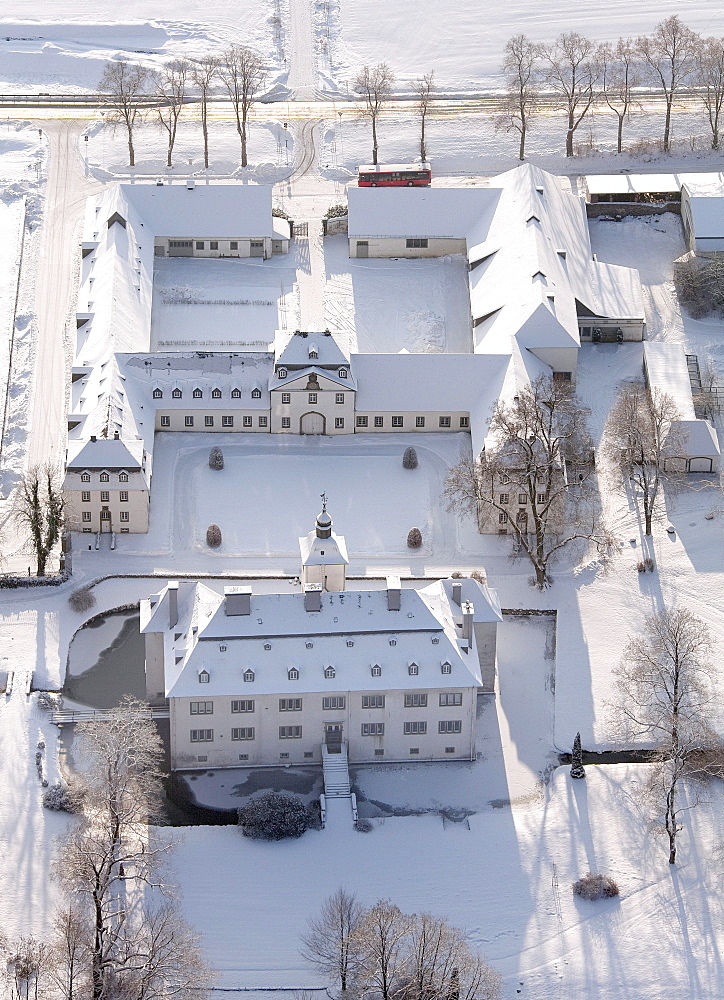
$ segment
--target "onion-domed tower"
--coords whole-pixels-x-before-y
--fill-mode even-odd
[[[336,534],[332,529],[332,520],[327,510],[327,495],[322,493],[322,509],[316,520],[315,529],[306,536],[299,539],[301,555],[301,581],[303,589],[312,584],[321,584],[323,590],[331,592],[345,591],[346,582],[346,568],[349,562],[344,537]]]

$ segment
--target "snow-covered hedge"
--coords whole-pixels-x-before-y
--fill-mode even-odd
[[[63,811],[74,814],[79,812],[82,806],[82,794],[72,786],[66,785],[59,782],[48,787],[43,794],[43,806],[48,809],[54,811]]]
[[[252,800],[245,806],[238,809],[238,820],[244,835],[254,839],[279,840],[291,837],[300,837],[310,826],[310,816],[302,800],[286,793],[268,792]]]

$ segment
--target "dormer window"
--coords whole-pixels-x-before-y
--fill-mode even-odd
[[[439,644],[439,637],[435,636],[434,635],[431,639],[432,644]]]
[[[163,397],[163,393],[161,389],[156,387],[153,391],[152,395],[153,399],[162,399]]]
[[[299,680],[299,675],[300,677],[299,670],[293,667],[288,670],[288,679],[291,681],[295,681]]]
[[[340,368],[338,372],[339,377],[345,379],[348,377],[348,372],[346,368]]]
[[[256,388],[255,387],[252,391],[251,395],[253,399],[260,399],[262,394],[260,389]],[[234,397],[234,391],[232,391],[232,397]]]
[[[101,483],[107,483],[110,481],[110,477],[108,473],[104,472],[102,474],[101,472],[99,479]]]
[[[193,391],[192,396],[194,399],[201,398],[203,397],[203,393],[201,389],[197,388],[196,387]]]
[[[346,644],[348,648],[349,647],[353,647],[354,645],[354,641],[352,640],[347,640]]]
[[[127,483],[129,481],[129,477],[127,473],[125,472],[120,472],[118,478],[119,482],[123,483]]]
[[[177,399],[181,399],[182,397],[182,392],[179,388],[175,388],[172,392],[172,398]]]
[[[271,644],[267,642],[268,643],[264,643],[264,650],[268,651],[272,648]]]
[[[211,393],[211,397],[214,399],[218,399],[222,398],[222,393],[220,389],[218,388],[214,388]]]
[[[233,388],[231,391],[231,398],[237,399],[241,397],[241,390],[237,388]],[[252,391],[252,398],[259,398],[262,394],[257,390]],[[258,396],[256,395],[258,392]]]
[[[308,650],[309,649],[313,648],[313,644],[314,645],[312,641],[306,641],[305,646]]]
[[[376,677],[380,677],[382,672],[381,667],[375,663],[371,668],[371,676]]]
[[[279,368],[277,373],[279,378],[280,379],[284,379],[286,378],[288,373],[286,368]]]
[[[389,645],[392,646],[396,646],[396,638],[395,640],[394,638],[389,640]]]
[[[224,644],[220,644],[219,649],[220,652],[226,652],[227,650],[227,646]]]
[[[317,360],[318,358],[318,351],[313,347],[308,351],[308,356],[310,360]]]
[[[329,666],[324,670],[324,677],[327,679],[334,679],[336,675],[335,667]]]
[[[444,661],[441,665],[441,670],[442,674],[451,674],[452,670],[452,664],[448,661]]]
[[[411,676],[415,676],[419,674],[419,668],[417,664],[413,662],[408,664],[408,674]]]
[[[244,682],[253,682],[255,678],[255,674],[253,670],[249,669],[244,672],[243,677]]]
[[[210,679],[210,673],[206,670],[201,670],[198,675],[198,679],[199,683],[209,683]]]
[[[91,481],[91,477],[89,473],[88,472],[84,472],[81,476],[81,481],[85,483],[89,483]]]

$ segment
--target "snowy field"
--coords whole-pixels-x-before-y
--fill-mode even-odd
[[[361,260],[349,258],[347,236],[333,236],[324,239],[325,275],[325,326],[348,334],[351,351],[358,353],[397,353],[404,349],[412,353],[469,353],[472,349],[470,310],[466,260],[462,255],[420,260]]]
[[[659,20],[676,13],[693,29],[707,35],[721,35],[721,12],[702,3],[682,3],[675,0],[646,0],[638,4],[617,0],[600,7],[584,0],[572,3],[556,0],[543,6],[527,0],[514,0],[505,4],[481,4],[475,0],[460,0],[444,6],[444,17],[437,0],[401,0],[392,6],[384,0],[329,0],[329,17],[320,20],[318,31],[320,35],[330,23],[329,68],[343,91],[361,65],[387,62],[398,76],[398,86],[409,89],[411,81],[434,69],[437,85],[446,92],[500,86],[500,67],[506,42],[515,33],[526,33],[534,42],[551,42],[562,32],[577,31],[597,41],[615,41],[619,37],[650,33]]]
[[[13,387],[8,387],[8,373],[15,316],[16,297],[19,272],[26,203],[24,197],[16,195],[10,188],[0,192],[0,421],[5,409],[6,392]]]
[[[277,331],[295,329],[299,326],[296,281],[298,246],[293,244],[291,254],[274,256],[268,260],[248,259],[156,258],[154,262],[151,349],[155,351],[206,349],[269,350]]]

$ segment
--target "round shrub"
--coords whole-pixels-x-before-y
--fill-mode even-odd
[[[372,831],[374,827],[372,822],[368,819],[363,817],[358,817],[355,827],[358,832],[367,833]]]
[[[215,446],[211,448],[209,455],[209,468],[218,471],[223,470],[224,466],[224,460],[223,453],[220,447]]]
[[[92,609],[96,604],[96,600],[90,586],[86,586],[76,590],[69,596],[68,601],[69,605],[73,611],[80,613],[86,612]]]
[[[470,575],[471,579],[475,580],[482,585],[486,585],[487,581],[487,578],[484,570],[482,571],[476,569],[472,571]]]
[[[47,787],[43,795],[43,806],[49,810],[58,811],[63,811],[74,814],[81,810],[83,797],[81,793],[72,786],[57,783]]]
[[[416,549],[420,548],[422,544],[422,535],[420,530],[418,527],[414,527],[409,530],[407,541],[408,548]]]
[[[411,446],[406,448],[403,457],[403,468],[408,469],[414,469],[418,467],[418,460],[415,448]]]
[[[245,806],[238,809],[238,821],[244,835],[254,839],[277,840],[293,837],[300,837],[310,825],[310,817],[302,800],[295,796],[277,792],[268,792],[252,800]]]
[[[206,533],[206,541],[208,546],[213,548],[220,547],[222,540],[222,535],[220,527],[214,523],[208,526]]]
[[[619,890],[615,881],[609,876],[589,872],[573,884],[573,893],[587,900],[594,901],[605,898],[615,897],[619,895]]]

